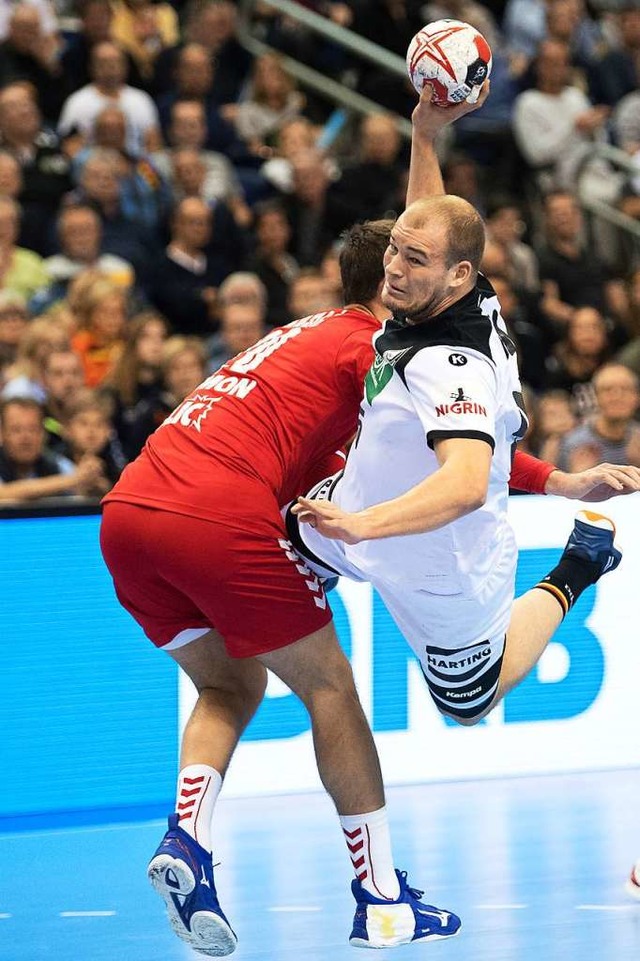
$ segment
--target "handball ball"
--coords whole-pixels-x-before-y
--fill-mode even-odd
[[[451,107],[464,101],[475,103],[478,99],[482,85],[490,75],[492,63],[491,49],[484,36],[468,23],[451,19],[442,19],[426,25],[414,36],[407,50],[406,62],[409,76],[419,95],[425,82],[431,83],[434,91],[432,101],[441,107]]]

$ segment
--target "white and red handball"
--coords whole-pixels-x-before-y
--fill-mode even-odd
[[[471,103],[477,102],[483,82],[491,75],[492,56],[490,47],[483,35],[468,23],[451,19],[442,19],[426,25],[414,36],[407,50],[406,62],[409,76],[419,95],[425,83],[429,83],[433,88],[432,102],[443,107],[451,107],[464,101]]]

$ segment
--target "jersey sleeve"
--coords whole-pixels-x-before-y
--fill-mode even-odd
[[[483,440],[495,449],[495,422],[498,405],[496,372],[492,362],[471,351],[438,345],[420,350],[408,362],[404,371],[405,383],[423,427],[428,446],[433,449],[436,441],[454,437]]]

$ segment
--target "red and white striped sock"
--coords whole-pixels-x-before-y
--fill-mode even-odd
[[[394,868],[386,806],[374,812],[349,816],[340,816],[340,820],[356,877],[368,892],[378,898],[396,901],[400,892],[399,884]]]
[[[180,770],[177,787],[176,810],[179,820],[179,826],[189,834],[207,851],[212,851],[211,836],[211,822],[214,806],[222,785],[222,777],[214,768],[201,764],[191,764]]]

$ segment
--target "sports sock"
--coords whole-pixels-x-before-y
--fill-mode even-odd
[[[377,898],[396,900],[400,892],[399,884],[394,868],[386,806],[376,811],[359,815],[340,816],[340,821],[345,837],[356,877],[367,891]]]
[[[179,826],[189,834],[207,851],[212,851],[211,836],[211,822],[214,806],[222,785],[222,776],[212,767],[201,764],[191,764],[182,769],[179,774],[177,788],[176,810],[179,820]]]
[[[589,586],[596,582],[601,572],[601,565],[596,562],[570,555],[563,555],[555,568],[534,587],[545,590],[554,596],[562,608],[563,616],[567,614],[583,591]]]

